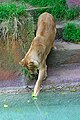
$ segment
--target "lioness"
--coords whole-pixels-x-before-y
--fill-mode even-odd
[[[37,30],[36,32],[36,36],[33,40],[31,44],[30,48],[25,56],[21,61],[20,64],[25,67],[29,70],[31,74],[35,74],[37,73],[37,69],[39,70],[38,79],[35,85],[34,90],[34,96],[37,96],[40,90],[40,88],[43,78],[44,80],[47,76],[47,72],[46,59],[50,51],[53,46],[54,38],[55,40],[56,31],[56,27],[53,16],[50,14],[46,12],[42,14],[41,14],[38,19]]]

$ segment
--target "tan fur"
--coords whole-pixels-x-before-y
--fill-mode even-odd
[[[34,96],[37,96],[40,90],[40,88],[43,78],[44,80],[47,76],[47,72],[46,59],[50,51],[53,46],[53,43],[55,38],[56,32],[56,28],[53,16],[50,14],[46,12],[42,14],[41,14],[38,19],[37,29],[36,34],[36,36],[33,40],[31,44],[30,48],[25,56],[20,63],[20,64],[28,69],[31,73],[36,74],[36,69],[38,69],[39,70],[38,79],[34,88]]]

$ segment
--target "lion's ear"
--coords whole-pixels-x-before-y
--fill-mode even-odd
[[[26,62],[25,64],[25,59],[24,58],[18,63],[22,66],[25,66]]]

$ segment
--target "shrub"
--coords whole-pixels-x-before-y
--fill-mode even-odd
[[[52,6],[51,10],[50,9],[47,11],[50,11],[50,13],[54,16],[56,20],[69,19],[71,20],[74,19],[74,18],[79,16],[79,8],[78,7],[74,8],[70,8],[72,9],[68,8],[68,7],[66,3],[66,0],[24,0],[25,2],[29,2],[30,4],[34,6],[45,7]],[[38,13],[41,13],[39,10]],[[43,11],[44,13],[44,10]]]
[[[25,0],[25,1],[30,3],[31,5],[41,7],[47,7],[51,6],[53,8],[48,9],[44,9],[46,10],[42,9],[36,10],[38,15],[37,14],[37,18],[41,13],[45,12],[49,12],[50,13],[54,16],[56,20],[62,20],[60,19],[64,18],[65,14],[66,0]]]
[[[25,12],[25,7],[22,5],[17,7],[16,4],[0,4],[0,20],[6,19],[10,19],[9,18],[14,16],[19,17],[19,16],[24,14]]]
[[[80,29],[77,29],[76,38],[77,38],[76,41],[79,42],[80,42]]]
[[[71,23],[67,23],[65,27],[64,28],[63,36],[64,40],[68,41],[69,42],[79,42],[80,40],[80,29],[76,29],[78,28],[74,25],[76,24]]]
[[[49,6],[53,8],[47,9],[43,10],[45,9],[40,9],[35,11],[37,14],[36,13],[37,17],[36,17],[37,19],[39,15],[44,12],[48,12],[52,14],[54,16],[55,20],[56,20],[70,19],[71,20],[77,18],[75,17],[79,17],[80,13],[80,9],[78,7],[72,8],[68,8],[67,3],[66,5],[66,0],[23,0],[33,6],[40,7],[49,7]]]
[[[54,1],[52,0],[24,0],[25,2],[29,2],[31,5],[36,6],[42,7],[51,6],[54,4],[55,0]]]
[[[54,16],[55,20],[61,20],[65,18],[65,6],[64,6],[61,4],[56,4],[58,5],[54,5],[52,9],[51,14]]]
[[[66,9],[66,11],[65,18],[70,20],[74,19],[79,16],[80,12],[80,11],[79,7],[74,7],[76,8],[72,8]]]

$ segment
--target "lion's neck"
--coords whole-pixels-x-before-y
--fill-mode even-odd
[[[38,56],[36,52],[37,51],[32,50],[34,51],[31,51],[30,55],[29,53],[29,58],[34,60],[39,61]]]
[[[34,50],[29,50],[27,54],[26,55],[26,59],[27,57],[29,61],[34,62],[35,65],[38,66],[39,66],[39,58],[36,51]]]

